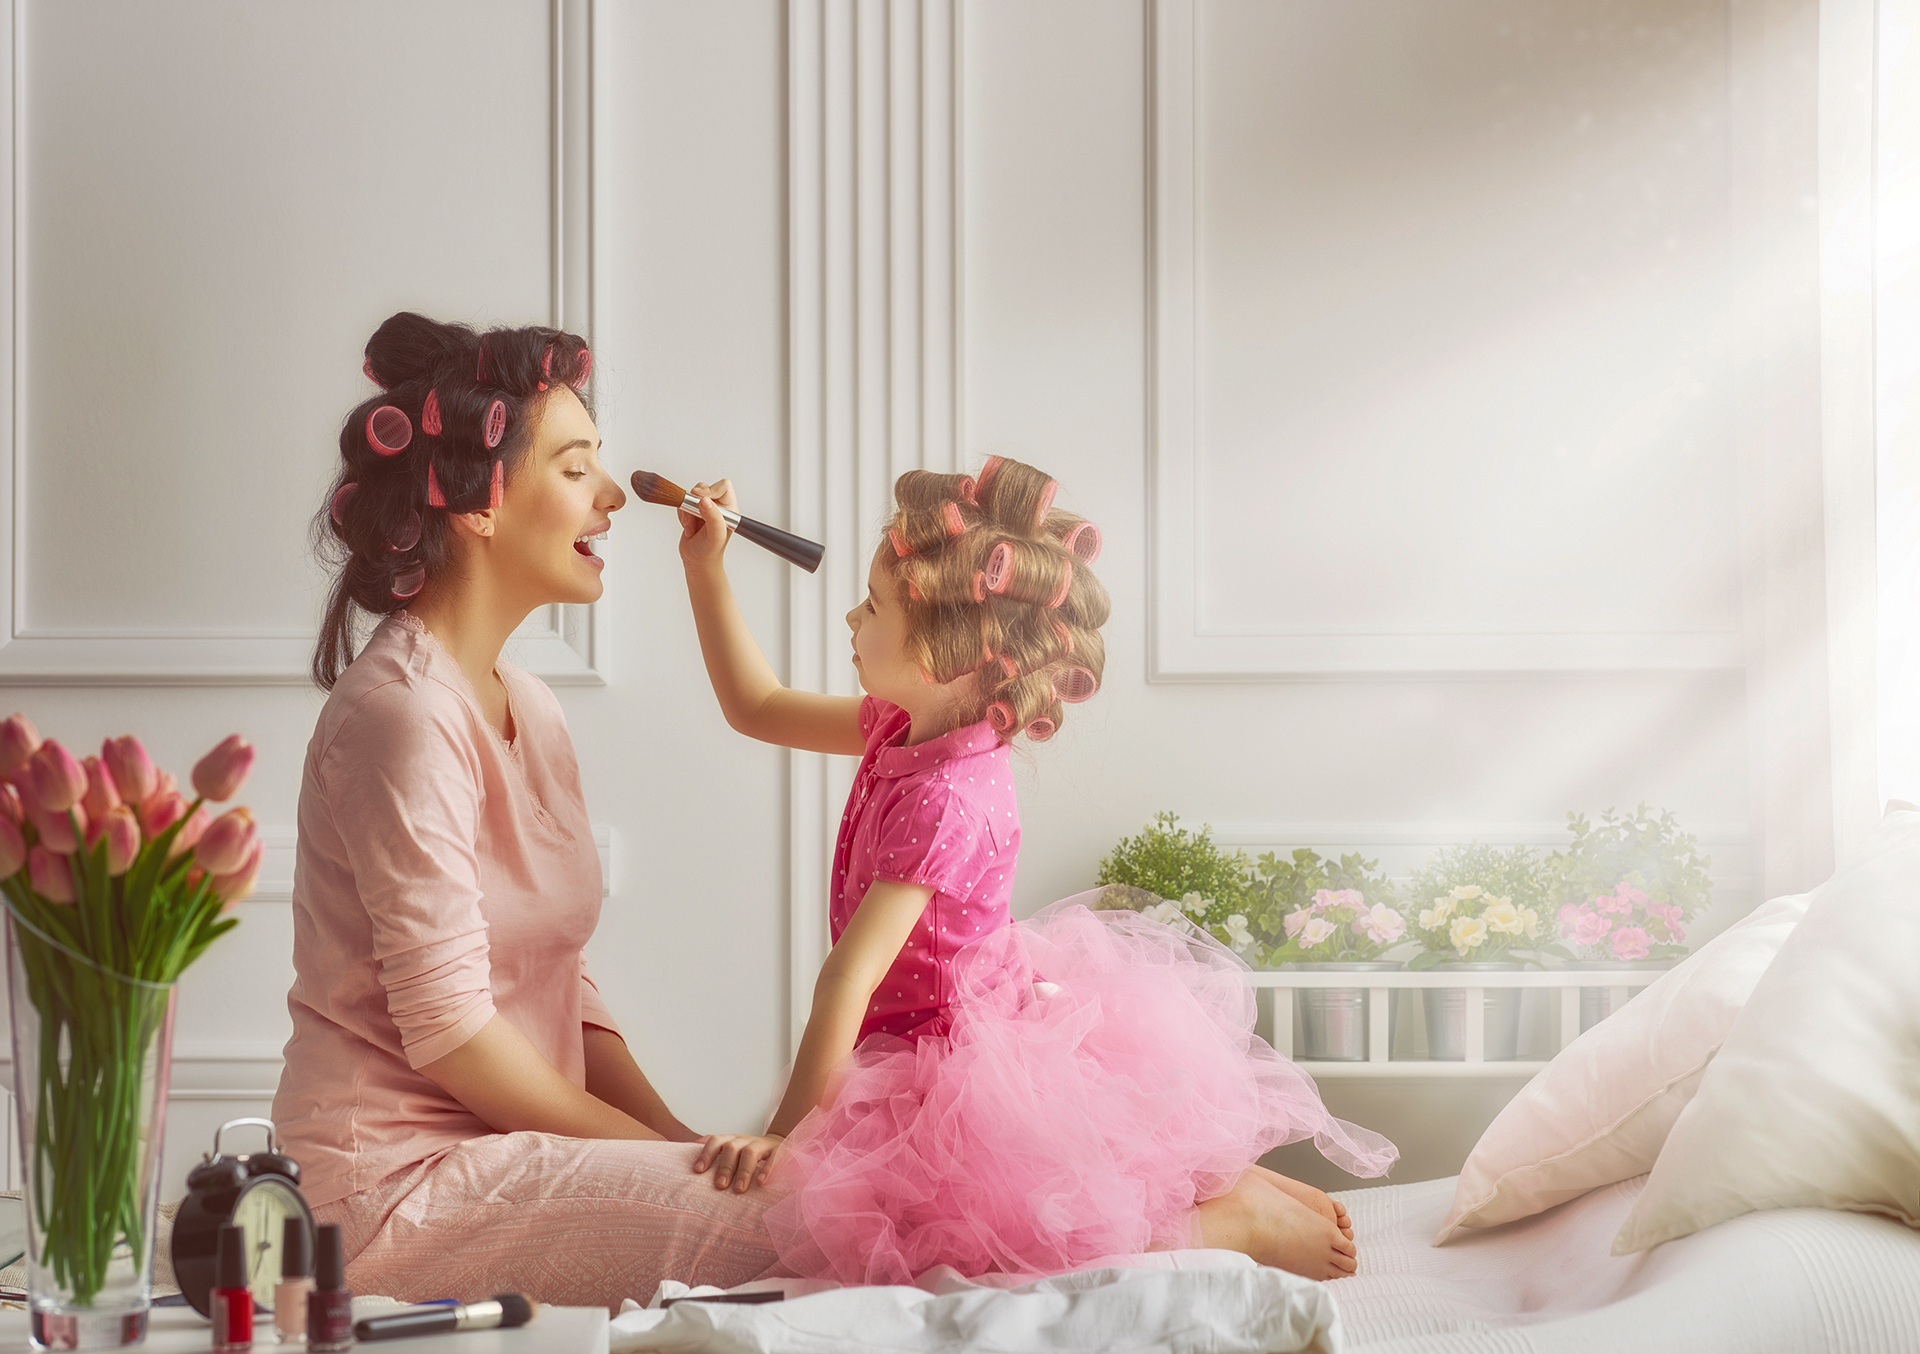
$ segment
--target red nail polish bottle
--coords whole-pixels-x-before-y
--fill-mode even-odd
[[[353,1344],[352,1294],[345,1286],[342,1232],[339,1224],[321,1224],[317,1230],[316,1289],[308,1295],[308,1350],[319,1352],[348,1350]]]
[[[215,1284],[209,1294],[209,1313],[212,1329],[212,1348],[216,1351],[247,1351],[253,1347],[253,1297],[246,1281],[246,1242],[243,1227],[229,1225],[221,1228],[218,1236]]]

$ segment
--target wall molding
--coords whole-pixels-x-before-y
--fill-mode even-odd
[[[788,0],[789,520],[792,529],[827,545],[819,574],[789,573],[789,680],[793,686],[851,696],[859,691],[840,640],[842,611],[860,592],[870,538],[888,513],[893,479],[910,468],[954,470],[962,460],[959,115],[962,0]],[[797,1046],[826,950],[830,847],[853,770],[845,759],[792,751],[789,755],[789,1043]]]
[[[1351,678],[1475,677],[1741,669],[1745,640],[1739,628],[1602,633],[1579,631],[1550,632],[1289,630],[1230,632],[1201,624],[1197,548],[1203,536],[1198,394],[1199,322],[1196,144],[1196,12],[1201,0],[1152,0],[1149,33],[1149,355],[1148,502],[1150,553],[1148,681],[1157,682],[1316,680]]]
[[[1,227],[8,257],[0,306],[10,316],[1,343],[0,423],[9,436],[6,470],[0,474],[0,518],[8,537],[0,549],[0,601],[5,623],[0,630],[0,685],[175,686],[307,686],[313,635],[306,629],[237,630],[151,627],[84,628],[28,624],[24,524],[26,516],[26,288],[31,271],[25,230],[28,0],[11,0],[3,38],[10,89],[0,103],[7,123],[0,136]],[[591,338],[597,284],[594,266],[594,0],[549,0],[551,45],[549,59],[552,119],[551,264],[551,323]],[[535,612],[510,641],[509,658],[554,685],[603,685],[597,606],[554,605]]]

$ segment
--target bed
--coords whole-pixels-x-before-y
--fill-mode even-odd
[[[659,1310],[660,1299],[719,1292],[664,1284],[651,1309],[627,1311],[613,1321],[612,1351],[674,1351],[678,1354],[812,1354],[881,1349],[950,1354],[963,1350],[1196,1354],[1619,1354],[1909,1354],[1920,1349],[1920,1234],[1884,1217],[1826,1210],[1792,1209],[1751,1213],[1639,1255],[1613,1258],[1609,1245],[1646,1180],[1637,1176],[1530,1218],[1462,1236],[1440,1249],[1430,1244],[1454,1195],[1453,1178],[1339,1194],[1350,1211],[1361,1247],[1361,1273],[1321,1285],[1257,1267],[1235,1253],[1188,1251],[1035,1283],[974,1284],[936,1271],[917,1288],[836,1289],[819,1283],[746,1285],[739,1291],[782,1289],[791,1300],[761,1306],[686,1303]]]

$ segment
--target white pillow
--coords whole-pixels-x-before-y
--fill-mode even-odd
[[[1452,1208],[1433,1243],[1440,1246],[1460,1228],[1492,1226],[1535,1214],[1594,1189],[1649,1172],[1666,1137],[1760,978],[1808,907],[1810,894],[1772,899],[1695,952],[1620,1009],[1581,1035],[1525,1086],[1487,1128],[1462,1168]]]
[[[1613,1244],[1615,1255],[1639,1251],[1757,1209],[1811,1206],[1881,1213],[1920,1228],[1920,810],[1893,806],[1845,867],[1817,891],[1806,915],[1762,978],[1661,1150],[1648,1183]]]

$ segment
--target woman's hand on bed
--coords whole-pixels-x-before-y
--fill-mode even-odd
[[[779,1135],[754,1135],[720,1134],[708,1136],[693,1166],[696,1174],[713,1169],[715,1189],[732,1188],[742,1194],[755,1184],[764,1184],[768,1178],[776,1155],[785,1139]]]

